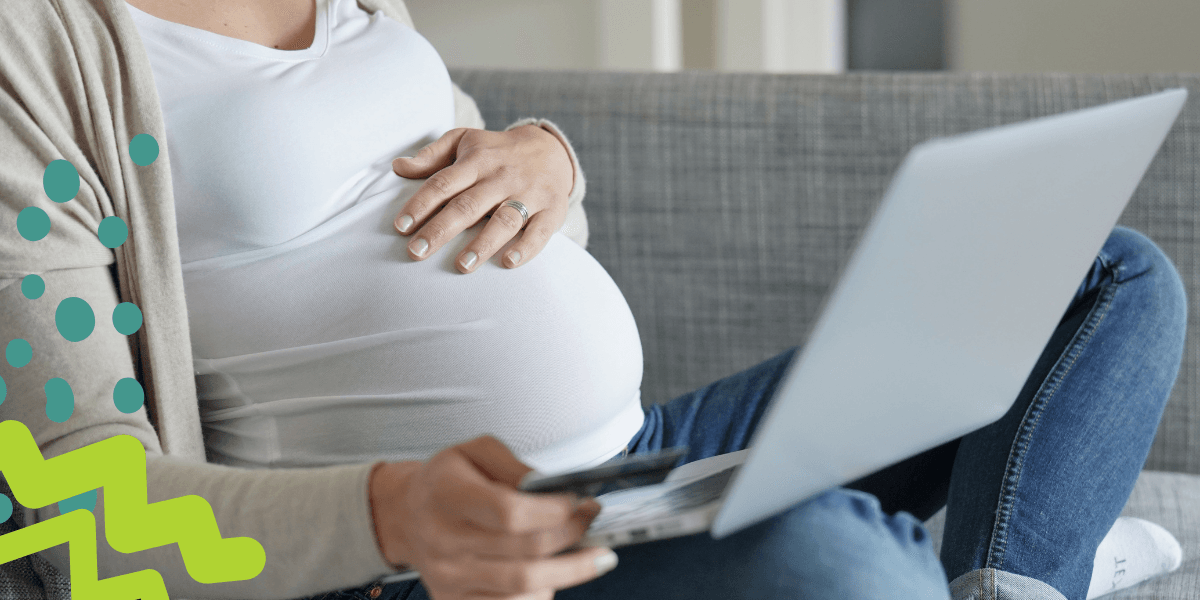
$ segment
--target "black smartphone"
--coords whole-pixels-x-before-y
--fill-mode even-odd
[[[599,496],[610,492],[661,483],[687,453],[688,446],[678,446],[649,453],[633,455],[592,468],[574,472],[547,476],[531,473],[522,480],[517,488],[522,491],[537,493],[553,493],[572,492],[582,497]]]

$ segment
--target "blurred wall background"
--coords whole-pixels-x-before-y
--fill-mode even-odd
[[[703,69],[784,72],[838,72],[856,69],[1117,72],[1200,71],[1200,0],[407,0],[416,25],[452,67],[651,70]]]
[[[950,65],[955,69],[1021,72],[1055,71],[1084,72],[1200,72],[1200,0],[958,0],[947,3],[952,23],[949,50]]]

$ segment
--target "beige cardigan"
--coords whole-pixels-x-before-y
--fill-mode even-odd
[[[152,567],[162,573],[172,598],[295,598],[362,584],[394,571],[382,558],[375,539],[367,492],[369,464],[309,469],[245,470],[206,463],[194,382],[164,123],[149,61],[123,0],[5,0],[0,16],[0,307],[0,344],[21,337],[33,345],[33,362],[17,370],[0,361],[9,394],[0,408],[0,419],[17,419],[29,426],[47,458],[117,434],[133,435],[147,448],[150,501],[197,493],[211,503],[223,537],[250,536],[264,545],[267,566],[259,576],[249,581],[202,585],[187,576],[176,545],[125,555],[112,551],[99,535],[101,578]],[[72,295],[85,299],[96,313],[96,329],[84,342],[68,342],[57,333],[53,315],[59,301]],[[50,201],[41,187],[45,165],[62,157],[78,169],[82,185],[76,198],[61,205]],[[552,123],[526,119],[509,127],[535,122],[553,131],[567,146],[576,170],[565,234],[584,246],[588,235],[582,207],[584,180],[571,146]],[[62,377],[72,385],[76,401],[73,417],[58,425],[45,416],[42,387],[50,377]],[[123,377],[137,377],[147,391],[147,407],[127,416],[115,409],[112,386]],[[32,243],[19,236],[15,226],[18,212],[31,204],[48,212],[53,226],[48,237]],[[143,312],[144,326],[129,338],[114,331],[109,316],[120,301],[134,302]],[[128,158],[128,142],[138,133],[149,133],[160,142],[161,154],[151,166],[139,167]],[[101,245],[96,233],[100,220],[113,214],[125,220],[131,231],[127,242],[113,251]],[[483,128],[483,121],[472,99],[455,86],[456,125]],[[361,6],[412,26],[403,0],[359,0]],[[20,278],[34,272],[45,279],[46,294],[32,301],[21,294]],[[65,545],[40,553],[64,573],[68,561]],[[57,516],[54,505],[17,514],[20,523]]]

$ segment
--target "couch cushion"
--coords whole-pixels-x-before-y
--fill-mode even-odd
[[[1172,533],[1181,544],[1183,553],[1183,563],[1178,570],[1165,577],[1159,578],[1105,597],[1115,600],[1194,600],[1200,596],[1200,476],[1195,475],[1156,471],[1144,471],[1139,478],[1134,490],[1122,514],[1147,520],[1159,524]],[[942,510],[925,523],[939,551],[946,511]]]

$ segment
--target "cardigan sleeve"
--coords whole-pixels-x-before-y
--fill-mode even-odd
[[[118,379],[136,376],[128,342],[108,321],[118,300],[107,266],[41,271],[46,291],[36,299],[25,298],[19,279],[0,279],[0,329],[10,339],[24,339],[34,348],[33,360],[17,369],[5,362],[0,369],[9,390],[0,414],[4,420],[15,419],[28,427],[46,459],[116,435],[131,435],[146,448],[149,503],[195,494],[210,503],[221,537],[253,537],[264,549],[266,561],[264,571],[250,580],[202,585],[189,576],[176,543],[129,554],[114,551],[104,536],[105,495],[102,488],[96,510],[99,575],[105,578],[150,568],[160,572],[170,595],[179,598],[256,598],[285,600],[363,584],[396,571],[384,560],[376,540],[368,495],[369,464],[303,469],[243,469],[164,456],[144,406],[127,415],[116,408],[112,393]],[[96,324],[92,333],[80,342],[66,341],[55,326],[56,305],[67,296],[81,298],[94,310]],[[73,387],[74,408],[69,418],[58,424],[46,416],[43,386],[52,377],[62,377]],[[70,545],[58,545],[40,553],[60,571],[68,573]],[[56,503],[39,509],[22,509],[25,526],[59,516]]]
[[[375,538],[368,497],[369,464],[307,469],[251,470],[204,463],[192,374],[169,180],[169,148],[148,168],[132,164],[127,149],[134,135],[147,132],[165,141],[149,65],[122,0],[52,3],[41,0],[7,0],[0,23],[0,151],[0,344],[29,345],[31,360],[0,361],[5,391],[0,418],[24,424],[44,458],[50,459],[116,435],[130,435],[145,448],[147,488],[150,502],[194,494],[209,502],[221,537],[253,537],[265,549],[265,569],[251,580],[201,585],[190,577],[175,543],[127,554],[112,550],[103,534],[105,502],[103,487],[97,507],[97,568],[101,578],[150,568],[159,572],[174,598],[293,598],[362,584],[395,571],[384,559]],[[70,341],[59,331],[59,303],[72,296],[86,302],[93,325],[80,341]],[[46,166],[64,158],[79,172],[79,188],[72,198],[49,198],[45,189]],[[45,385],[56,377],[70,385],[74,404],[69,417],[58,423],[47,415]],[[22,524],[27,528],[58,516],[56,501],[36,507],[20,487],[12,490]],[[133,377],[146,387],[145,405],[127,414],[117,409],[113,399],[115,383]],[[121,299],[137,303],[145,319],[140,331],[130,337],[117,332],[110,317]],[[113,251],[96,236],[101,220],[118,215],[129,225],[128,240]],[[70,546],[61,544],[38,553],[63,574],[67,573]],[[22,285],[30,274],[40,277],[44,291]]]

